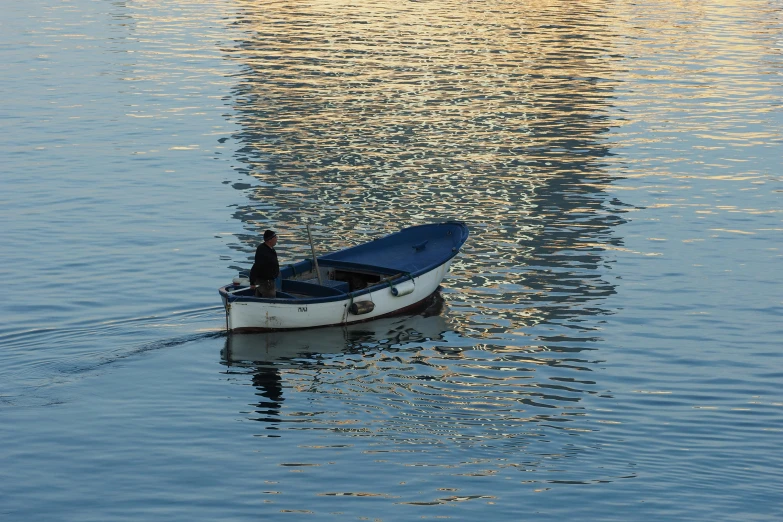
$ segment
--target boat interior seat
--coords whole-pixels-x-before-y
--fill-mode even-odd
[[[283,279],[281,291],[287,294],[297,294],[312,297],[328,297],[342,295],[347,292],[348,284],[338,281],[324,281],[323,285],[318,284],[313,282]]]

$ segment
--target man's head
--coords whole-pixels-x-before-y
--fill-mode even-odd
[[[263,235],[264,241],[268,246],[273,247],[276,245],[277,241],[277,235],[274,231],[270,230],[266,230]]]

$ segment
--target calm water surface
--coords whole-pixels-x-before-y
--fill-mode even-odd
[[[45,1],[4,5],[0,22],[1,90],[0,277],[6,290],[0,314],[0,519],[13,520],[487,519],[492,520],[779,520],[783,515],[783,320],[782,254],[783,6],[778,2],[548,1],[526,2],[230,2]],[[350,246],[409,225],[449,219],[466,220],[473,234],[443,285],[440,302],[425,314],[373,322],[346,329],[226,337],[216,288],[250,265],[260,230],[276,228],[284,262],[307,256],[305,221],[309,218],[320,250]]]

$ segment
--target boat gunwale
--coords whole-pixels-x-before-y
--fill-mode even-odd
[[[409,228],[434,227],[445,225],[453,225],[459,227],[463,233],[456,247],[452,247],[448,255],[436,262],[409,273],[388,267],[357,263],[353,268],[360,270],[362,266],[366,266],[368,271],[375,269],[390,271],[400,275],[394,279],[385,280],[363,289],[325,297],[285,298],[264,298],[252,296],[243,296],[228,292],[229,287],[234,289],[234,285],[230,284],[220,288],[219,293],[228,303],[243,302],[265,304],[292,305],[330,303],[346,301],[367,295],[373,292],[402,283],[406,280],[415,278],[437,269],[458,255],[468,236],[468,228],[464,222],[452,221],[414,226]],[[318,258],[320,263],[326,267],[333,263],[340,264],[340,260],[330,259],[326,256],[347,251],[371,243],[372,241],[324,255],[327,259]],[[373,240],[381,241],[401,233],[396,231],[395,233]]]
[[[441,266],[454,257],[454,254],[436,265],[429,266],[422,270],[415,273],[407,274],[401,274],[398,278],[385,280],[363,289],[350,292],[345,292],[331,296],[321,297],[287,298],[264,298],[252,296],[245,296],[234,294],[229,294],[226,290],[234,285],[227,285],[219,289],[221,295],[225,296],[229,303],[240,302],[266,303],[270,304],[291,305],[323,303],[346,301],[352,298],[360,297],[382,289],[396,285],[410,279],[411,280],[434,270]],[[244,289],[248,291],[249,287]]]

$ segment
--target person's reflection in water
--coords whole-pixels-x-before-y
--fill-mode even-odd
[[[266,399],[261,401],[256,404],[258,409],[254,411],[259,415],[255,420],[266,422],[278,423],[281,406],[283,400],[283,393],[282,380],[278,370],[274,367],[257,367],[252,379],[252,383],[260,392],[256,394]],[[277,426],[271,426],[267,429],[277,429]]]

